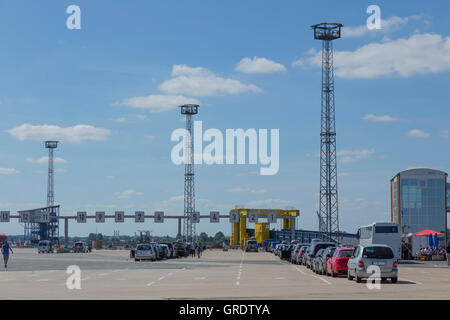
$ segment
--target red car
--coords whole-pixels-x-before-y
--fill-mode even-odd
[[[352,255],[354,248],[337,248],[334,253],[333,256],[328,259],[327,262],[326,272],[327,276],[330,276],[335,277],[340,274],[347,274],[347,265],[348,261]]]

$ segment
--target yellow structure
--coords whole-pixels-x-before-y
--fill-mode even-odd
[[[282,228],[293,230],[295,226],[295,218],[299,216],[300,214],[299,210],[266,209],[233,209],[229,212],[237,212],[239,215],[239,222],[235,223],[232,223],[232,234],[230,240],[230,247],[244,246],[246,242],[250,237],[247,232],[247,218],[250,213],[257,213],[258,218],[267,218],[269,213],[275,212],[277,216],[283,218],[282,223]],[[270,225],[267,221],[266,223],[255,223],[255,237],[258,242],[261,243],[270,236]]]
[[[270,225],[268,222],[258,223],[255,223],[255,237],[258,243],[262,243],[262,242],[270,237]]]

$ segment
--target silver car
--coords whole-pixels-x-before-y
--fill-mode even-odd
[[[381,272],[380,276],[382,281],[386,281],[387,277],[391,279],[392,283],[396,283],[398,279],[398,268],[397,261],[393,252],[392,248],[386,245],[378,244],[360,244],[355,250],[347,265],[348,267],[348,279],[352,281],[355,277],[357,282],[361,282],[361,278],[368,278],[373,275],[366,270],[371,266],[378,266]]]
[[[136,247],[135,251],[135,255],[134,257],[135,261],[147,260],[151,260],[156,261],[156,252],[154,246],[151,244],[138,244]]]

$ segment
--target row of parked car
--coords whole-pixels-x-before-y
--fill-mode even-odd
[[[334,242],[324,242],[315,238],[310,244],[298,243],[293,243],[289,244],[285,243],[277,244],[273,250],[274,254],[295,264],[302,265],[316,273],[316,274],[334,277],[341,275],[346,275],[349,280],[355,279],[358,283],[364,278],[369,278],[373,272],[367,269],[371,266],[377,266],[380,271],[380,277],[383,282],[390,278],[392,283],[396,283],[398,278],[398,269],[397,260],[394,255],[392,248],[386,245],[380,244],[361,244],[356,247],[345,247],[336,245]]]
[[[190,243],[174,242],[173,243],[167,242],[151,242],[149,243],[144,243],[138,244],[135,248],[130,250],[130,258],[134,259],[135,261],[148,260],[156,261],[159,260],[186,257],[191,254],[194,249],[194,245]]]

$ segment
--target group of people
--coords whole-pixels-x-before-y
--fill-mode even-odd
[[[200,258],[203,250],[203,248],[201,244],[197,242],[194,242],[192,245],[191,251],[191,255],[194,259],[195,256],[199,256],[197,257]]]
[[[443,260],[447,259],[447,250],[441,246],[437,249],[437,248],[428,247],[424,248],[420,248],[419,253],[420,257],[427,257],[431,259],[432,256],[434,255],[438,255],[443,256]]]

